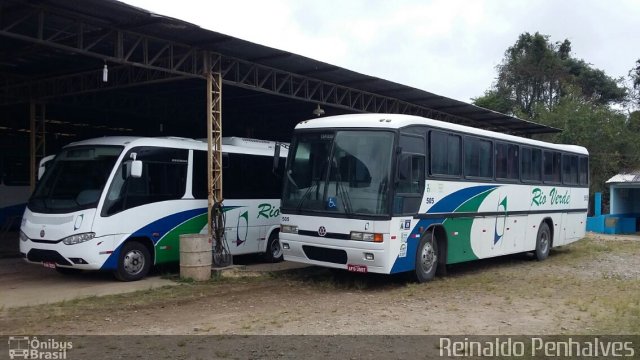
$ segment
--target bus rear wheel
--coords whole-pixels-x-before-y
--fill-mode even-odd
[[[136,281],[144,278],[147,274],[151,266],[151,257],[148,249],[142,243],[135,241],[132,241],[125,243],[120,252],[118,262],[117,269],[114,274],[117,279],[121,281]]]
[[[539,228],[537,235],[536,242],[535,255],[537,260],[540,261],[544,260],[548,257],[551,245],[551,235],[549,227],[546,222],[542,222]]]
[[[264,260],[268,262],[279,262],[283,260],[283,251],[279,240],[278,231],[274,231],[269,237],[266,250],[264,254]]]
[[[422,283],[432,280],[435,276],[438,265],[438,247],[436,239],[433,235],[432,231],[427,231],[421,238],[416,252],[415,267],[415,271],[414,275],[417,282]]]

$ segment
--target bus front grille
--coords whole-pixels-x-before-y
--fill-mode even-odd
[[[340,264],[347,264],[347,253],[343,250],[303,245],[303,250],[308,259],[319,261]]]
[[[31,249],[27,255],[27,260],[34,262],[53,262],[60,265],[64,265],[71,266],[72,264],[56,251],[50,250],[35,249]]]

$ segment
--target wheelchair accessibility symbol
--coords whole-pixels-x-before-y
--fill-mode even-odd
[[[334,197],[329,197],[327,201],[327,208],[330,209],[336,209],[337,207],[337,199]]]

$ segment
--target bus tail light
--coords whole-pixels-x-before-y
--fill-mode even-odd
[[[350,235],[350,239],[353,240],[359,241],[374,242],[379,243],[383,242],[383,234],[379,233],[371,233],[363,232],[351,231]]]

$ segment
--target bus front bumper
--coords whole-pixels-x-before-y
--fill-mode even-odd
[[[27,262],[35,264],[41,264],[47,267],[56,267],[73,268],[83,270],[99,270],[114,251],[113,247],[115,235],[98,237],[82,243],[71,245],[66,245],[60,242],[54,243],[35,242],[30,239],[24,240],[20,240],[20,252],[22,256]]]
[[[332,268],[344,269],[349,271],[365,273],[368,272],[386,274],[390,273],[391,266],[385,258],[385,252],[384,245],[365,242],[338,240],[342,244],[331,244],[335,240],[330,240],[326,243],[319,243],[316,239],[306,240],[304,236],[285,234],[281,233],[280,238],[281,246],[283,250],[284,260]]]

